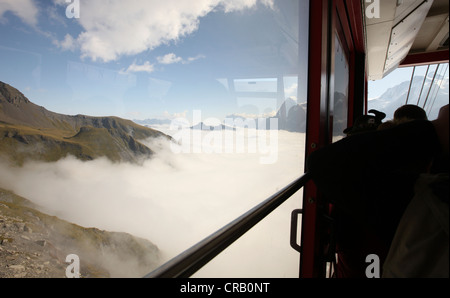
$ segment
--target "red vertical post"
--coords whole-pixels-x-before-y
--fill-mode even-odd
[[[364,24],[360,1],[326,0],[310,0],[309,57],[307,119],[305,159],[316,150],[329,144],[332,140],[332,118],[333,106],[330,106],[334,92],[334,50],[333,46],[335,34],[340,34],[348,52],[349,64],[349,82],[348,119],[351,124],[354,117],[362,112],[363,108],[367,109],[367,81],[365,71],[365,65]],[[321,203],[321,198],[314,183],[310,181],[304,187],[300,271],[300,277],[325,277],[326,271],[324,259],[324,252],[328,233],[319,215],[329,212],[328,205]]]
[[[329,0],[310,0],[309,57],[308,82],[307,126],[306,135],[306,157],[317,149],[326,145],[329,137],[328,128],[328,96],[329,73],[328,69],[329,65]],[[317,209],[318,203],[317,190],[313,182],[309,181],[304,189],[303,202],[302,233],[301,247],[302,247],[300,267],[300,277],[322,277],[320,257],[321,252],[318,243],[320,240],[317,233]]]

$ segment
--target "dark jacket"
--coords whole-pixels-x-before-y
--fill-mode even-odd
[[[371,252],[379,255],[382,262],[386,255],[399,222],[406,208],[414,195],[414,184],[420,174],[429,171],[432,161],[439,157],[441,151],[439,141],[433,125],[428,121],[414,121],[385,130],[370,132],[349,137],[314,152],[307,158],[306,167],[316,185],[327,201],[333,204],[338,225],[337,230],[338,246],[345,252],[358,258],[354,263],[365,263],[364,257]],[[365,275],[360,267],[358,276]],[[368,239],[363,239],[368,235]]]

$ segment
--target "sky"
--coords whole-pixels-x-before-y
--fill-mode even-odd
[[[405,81],[407,81],[411,78],[411,74],[412,70],[408,67],[409,68],[398,68],[394,71],[389,74],[384,78],[379,80],[373,81],[368,81],[368,92],[369,100],[377,98],[381,96],[386,90],[395,86]]]
[[[233,89],[229,79],[253,79],[245,84],[259,89],[253,92],[269,92],[273,87],[270,82],[276,69],[299,63],[301,68],[306,69],[306,59],[298,62],[298,50],[302,51],[306,57],[306,49],[299,49],[307,43],[298,44],[298,15],[291,13],[298,11],[298,7],[292,8],[293,1],[265,0],[203,0],[189,1],[169,0],[165,1],[75,0],[0,0],[0,79],[22,91],[31,101],[53,111],[70,115],[81,114],[96,116],[117,116],[130,119],[190,117],[194,110],[202,110],[204,115],[221,119],[230,114],[243,113],[258,115],[275,111],[280,105],[280,99],[263,97],[238,98],[231,96]],[[283,83],[284,98],[297,98],[302,93],[300,100],[305,101],[306,80],[300,80],[300,89],[297,70],[293,72],[283,71],[289,76]],[[306,41],[307,18],[299,20],[305,22],[304,37]]]
[[[201,110],[204,118],[211,117],[222,119],[231,113],[255,117],[275,114],[284,99],[291,98],[300,102],[306,101],[307,48],[307,16],[299,19],[291,13],[299,9],[291,7],[291,1],[267,0],[198,0],[194,2],[174,0],[162,1],[126,1],[112,0],[107,2],[98,0],[0,0],[0,80],[18,88],[33,102],[55,112],[73,115],[114,116],[130,119],[172,119],[180,117],[191,119],[195,110]],[[412,68],[399,68],[380,81],[369,81],[369,99],[377,98],[387,89],[410,79]],[[278,98],[267,96],[233,96],[233,92],[276,92],[279,79],[274,76],[280,66],[284,69],[283,94]],[[285,68],[296,63],[299,68],[291,73]],[[419,67],[415,75],[425,74],[425,67]],[[297,32],[299,22],[304,31]],[[235,85],[230,86],[230,77]]]
[[[401,67],[386,75],[383,79],[375,81],[369,81],[368,85],[369,109],[373,108],[380,109],[388,115],[386,119],[392,119],[395,110],[406,103],[408,97],[408,104],[416,104],[422,107],[427,113],[428,119],[433,120],[437,118],[441,107],[449,104],[448,95],[449,73],[448,63],[441,63],[439,64],[425,65],[413,67]],[[414,74],[413,84],[409,85]],[[396,89],[403,82],[403,87]]]
[[[413,67],[400,67],[395,70],[387,75],[382,79],[374,81],[369,81],[368,88],[369,100],[377,98],[381,96],[384,92],[390,88],[394,87],[399,84],[406,81],[410,81],[411,77],[413,73]],[[423,76],[427,75],[427,66],[425,65],[423,66],[417,66],[414,72],[414,77]],[[448,81],[448,68],[446,72],[445,70],[447,64],[442,64],[438,70],[438,74],[445,76]],[[428,76],[432,76],[438,64],[430,65]]]

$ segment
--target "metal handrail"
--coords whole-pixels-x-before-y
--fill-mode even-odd
[[[191,276],[240,237],[244,234],[303,187],[310,178],[307,173],[301,177],[292,182],[281,190],[214,233],[148,274],[143,278],[185,278]]]

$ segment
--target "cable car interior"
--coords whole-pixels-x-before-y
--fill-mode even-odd
[[[381,80],[398,68],[437,65],[449,62],[448,33],[449,9],[447,0],[309,0],[308,65],[307,78],[298,78],[307,81],[307,105],[305,155],[305,160],[314,152],[344,138],[342,130],[353,125],[358,117],[368,114],[370,108],[368,102],[368,87],[369,81]],[[317,278],[333,276],[335,261],[335,251],[331,248],[334,244],[330,239],[330,206],[323,201],[323,197],[308,172],[299,173],[299,178],[230,223],[145,276],[149,278],[164,277],[190,277],[214,258],[297,192],[303,192],[303,204],[291,214],[291,236],[289,245],[299,254],[299,278]],[[282,78],[293,73],[297,73],[294,65],[289,69],[279,69],[280,73],[270,73],[267,77]],[[251,80],[251,74],[234,74],[228,81],[238,79]],[[409,95],[405,103],[418,104]],[[284,95],[270,94],[283,99]],[[299,42],[298,38],[292,37],[292,41]],[[441,71],[447,72],[446,68],[442,66]],[[306,9],[302,6],[298,9]]]

